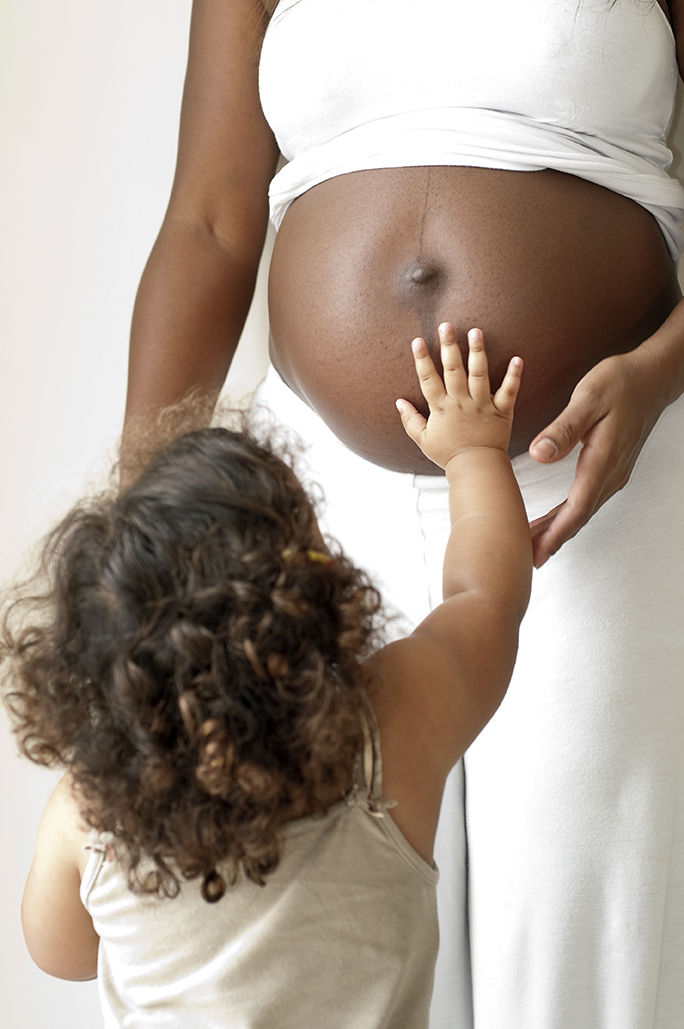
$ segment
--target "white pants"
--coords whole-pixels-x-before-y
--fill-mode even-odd
[[[682,1029],[684,1025],[684,398],[666,410],[642,452],[628,486],[597,513],[589,524],[534,576],[532,599],[522,629],[517,667],[503,705],[469,751],[448,782],[437,843],[441,942],[431,1023],[432,1029],[619,1029]],[[271,371],[257,397],[305,440],[311,479],[321,484],[326,498],[323,528],[339,539],[350,556],[373,575],[389,602],[415,624],[440,597],[441,567],[448,530],[447,492],[444,478],[394,474],[352,454]],[[574,474],[575,456],[552,466],[537,465],[526,454],[513,462],[530,518],[544,513],[565,498]]]

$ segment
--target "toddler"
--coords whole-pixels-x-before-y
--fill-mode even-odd
[[[2,647],[4,693],[23,752],[37,763],[68,768],[46,807],[23,900],[22,917],[27,947],[41,969],[68,980],[98,978],[106,1027],[228,1029],[424,1029],[427,1021],[438,940],[433,845],[446,776],[498,707],[509,683],[530,588],[532,547],[523,503],[506,453],[523,364],[514,357],[499,389],[491,396],[482,332],[471,329],[466,374],[452,325],[439,326],[443,375],[437,372],[424,340],[413,341],[413,357],[429,414],[427,421],[407,400],[396,401],[406,432],[449,479],[452,528],[444,562],[444,602],[406,638],[379,647],[380,603],[373,585],[319,531],[312,503],[287,463],[246,434],[219,428],[189,432],[170,443],[124,493],[77,506],[50,536],[43,558],[50,588],[39,597],[21,594],[5,614]]]

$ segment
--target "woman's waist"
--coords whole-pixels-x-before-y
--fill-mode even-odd
[[[681,217],[684,206],[684,188],[666,172],[673,158],[664,138],[654,133],[643,134],[620,123],[622,135],[612,136],[606,127],[594,126],[588,135],[554,123],[498,110],[450,108],[420,110],[365,123],[300,154],[279,171],[270,187],[271,218],[278,229],[292,202],[313,187],[331,179],[364,170],[393,170],[415,167],[445,167],[530,172],[546,169],[575,176],[630,198],[655,213],[672,253],[682,246]]]
[[[371,461],[405,471],[429,471],[426,461],[404,435],[393,405],[398,396],[421,402],[408,344],[418,334],[435,346],[438,323],[451,320],[462,343],[468,328],[477,324],[485,332],[493,385],[497,385],[512,354],[519,354],[526,362],[511,451],[520,454],[540,429],[563,408],[579,378],[602,357],[632,349],[659,326],[679,298],[675,271],[656,221],[639,205],[590,183],[553,172],[509,173],[467,169],[425,168],[345,176],[317,187],[293,204],[276,243],[270,286],[273,361],[292,388],[322,415],[342,440]]]

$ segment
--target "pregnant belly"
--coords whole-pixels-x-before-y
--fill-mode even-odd
[[[603,357],[632,349],[659,326],[680,297],[675,270],[655,219],[636,203],[581,179],[551,171],[524,173],[442,167],[375,170],[342,175],[311,189],[291,205],[276,240],[269,283],[272,360],[287,383],[319,413],[343,442],[368,460],[399,471],[439,473],[404,434],[394,403],[403,396],[424,410],[411,359],[410,340],[421,334],[437,357],[437,326],[451,320],[465,352],[467,329],[482,327],[489,355],[492,389],[499,383],[510,356],[521,355],[526,363],[510,449],[511,456],[524,452],[532,438],[563,409],[579,379]]]

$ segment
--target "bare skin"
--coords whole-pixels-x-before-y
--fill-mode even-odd
[[[405,342],[406,334],[420,334],[438,354],[436,326],[446,318],[454,324],[461,346],[471,324],[484,326],[494,379],[501,379],[511,350],[522,355],[528,368],[518,405],[510,455],[523,453],[540,430],[563,410],[580,378],[605,356],[632,350],[660,326],[681,298],[674,267],[655,219],[639,205],[593,184],[558,172],[514,173],[487,169],[438,167],[375,170],[339,176],[311,189],[291,205],[277,238],[270,276],[271,356],[288,385],[321,414],[343,442],[369,460],[403,472],[441,473],[409,441],[395,418],[394,399],[399,394],[420,403]]]
[[[510,453],[526,449],[540,463],[561,460],[580,442],[585,445],[568,501],[532,524],[536,566],[542,565],[627,481],[644,443],[663,410],[684,392],[684,313],[673,267],[654,219],[636,203],[572,176],[546,171],[526,173],[442,167],[427,169],[376,170],[337,177],[310,190],[291,205],[280,232],[271,276],[272,355],[285,378],[353,449],[388,467],[435,472],[427,458],[415,456],[397,424],[391,401],[401,393],[419,402],[402,341],[421,332],[433,347],[435,326],[445,318],[454,322],[461,344],[468,325],[481,325],[490,343],[494,377],[503,373],[503,354],[520,351],[528,368]],[[259,49],[273,4],[270,0],[194,0],[188,71],[182,111],[178,166],[168,212],[142,280],[134,312],[122,468],[124,483],[135,475],[138,428],[149,434],[159,411],[195,388],[207,393],[209,410],[224,380],[249,307],[267,224],[267,188],[277,161],[277,145],[260,107],[257,77]],[[681,45],[684,36],[684,0],[659,0]]]
[[[516,658],[519,627],[530,597],[532,549],[524,506],[507,451],[523,366],[520,358],[511,359],[499,389],[492,396],[482,331],[470,330],[468,372],[464,368],[451,324],[439,327],[443,375],[437,371],[423,339],[413,340],[413,362],[429,413],[427,420],[404,398],[397,401],[404,432],[445,473],[450,487],[451,532],[444,560],[444,602],[408,636],[378,650],[365,664],[368,694],[377,716],[383,760],[383,791],[397,803],[390,814],[417,853],[429,864],[431,860],[446,776],[497,709],[506,692]],[[22,905],[23,932],[32,958],[47,973],[66,979],[90,979],[96,974],[99,940],[90,917],[80,900],[79,889],[87,858],[82,849],[89,832],[78,811],[84,804],[68,772],[53,794],[42,820]]]

